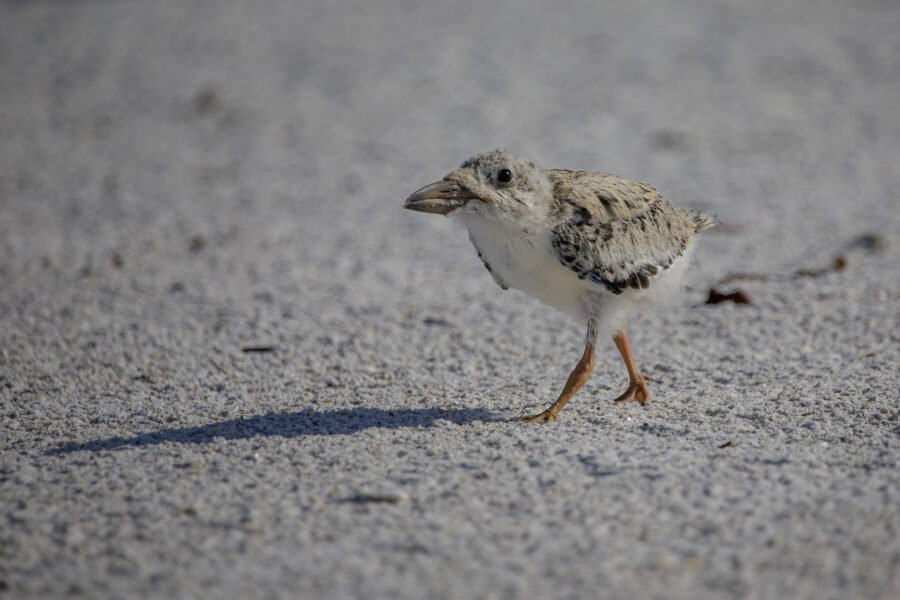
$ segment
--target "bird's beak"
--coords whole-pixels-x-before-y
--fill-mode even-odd
[[[426,186],[413,193],[404,203],[404,208],[417,211],[441,214],[445,215],[464,205],[477,196],[462,186],[452,181],[443,180]]]

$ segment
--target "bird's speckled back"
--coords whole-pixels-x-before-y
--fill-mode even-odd
[[[555,169],[546,172],[553,186],[553,213],[555,220],[553,244],[562,262],[582,279],[590,280],[617,294],[628,288],[640,289],[648,287],[652,278],[684,254],[693,234],[712,226],[715,221],[707,215],[689,212],[676,207],[667,201],[652,187],[643,183],[611,174]]]

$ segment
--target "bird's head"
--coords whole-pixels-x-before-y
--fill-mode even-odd
[[[413,210],[442,214],[474,214],[508,223],[526,223],[546,217],[550,207],[552,187],[545,173],[533,162],[499,150],[473,156],[465,161],[460,167],[446,175],[443,180],[427,185],[414,193],[406,200],[404,207]]]

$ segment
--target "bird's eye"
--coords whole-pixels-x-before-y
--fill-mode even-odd
[[[497,180],[502,183],[509,183],[512,179],[512,171],[506,168],[498,170],[497,176]]]

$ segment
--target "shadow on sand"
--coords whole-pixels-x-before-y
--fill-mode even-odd
[[[388,410],[372,408],[355,408],[342,410],[325,411],[305,410],[297,412],[274,413],[244,418],[231,419],[199,426],[166,429],[144,433],[131,437],[112,437],[77,443],[69,443],[47,450],[46,454],[53,455],[85,451],[95,452],[168,443],[207,443],[218,437],[229,439],[246,439],[261,436],[293,437],[311,435],[335,435],[352,434],[371,427],[398,428],[432,427],[438,419],[461,425],[476,421],[486,422],[495,420],[489,411],[481,409],[444,410],[435,408]]]

